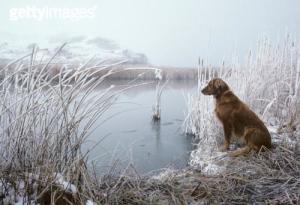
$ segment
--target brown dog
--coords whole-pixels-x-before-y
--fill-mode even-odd
[[[264,124],[253,111],[252,111],[230,90],[228,86],[221,78],[216,78],[211,80],[205,88],[201,92],[205,95],[213,95],[216,100],[216,105],[215,112],[218,118],[223,124],[225,138],[225,142],[221,150],[224,151],[229,149],[230,141],[232,135],[241,138],[246,142],[246,146],[242,148],[231,153],[230,156],[237,157],[235,156],[243,155],[248,153],[252,150],[259,151],[263,146],[267,148],[271,148],[271,137],[267,129]]]

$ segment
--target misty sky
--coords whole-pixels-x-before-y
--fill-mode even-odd
[[[204,57],[213,64],[218,65],[223,58],[229,62],[235,50],[242,58],[250,48],[254,48],[258,39],[263,35],[267,35],[276,43],[288,30],[298,41],[300,34],[300,0],[294,0],[166,0],[59,0],[0,0],[0,36],[2,41],[11,38],[21,41],[40,41],[56,37],[88,36],[92,37],[99,36],[112,39],[122,47],[132,49],[133,51],[145,53],[148,57],[150,62],[157,65],[186,66],[196,66],[198,56]],[[9,19],[9,9],[27,6],[69,8],[85,8],[96,7],[96,14],[94,18],[78,20],[49,19],[40,21],[30,19],[14,21]]]

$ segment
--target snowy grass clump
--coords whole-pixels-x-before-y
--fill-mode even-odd
[[[63,45],[52,58],[45,60],[37,58],[38,49],[33,49],[31,54],[8,64],[1,70],[2,78],[0,82],[0,95],[1,99],[0,108],[0,175],[1,182],[0,191],[1,198],[9,201],[6,203],[13,203],[21,200],[25,203],[54,200],[65,195],[64,191],[77,197],[66,197],[73,202],[84,204],[86,199],[90,197],[89,180],[89,173],[86,168],[87,153],[82,152],[81,147],[90,133],[95,122],[112,104],[122,90],[117,91],[111,86],[100,92],[95,92],[95,88],[108,76],[115,72],[111,69],[104,75],[95,75],[95,73],[107,68],[107,66],[97,66],[92,69],[82,66],[74,71],[62,69],[54,76],[50,68],[53,60],[60,51]],[[65,190],[67,186],[71,190]]]
[[[215,77],[220,77],[226,82],[238,97],[242,100],[261,117],[268,127],[275,127],[278,132],[294,132],[299,130],[300,120],[300,116],[299,112],[300,106],[300,47],[288,36],[278,45],[274,46],[268,38],[264,38],[258,42],[257,48],[255,52],[250,51],[245,60],[245,64],[241,65],[235,55],[231,65],[225,66],[223,62],[218,71],[207,66],[203,66],[203,61],[199,62],[198,77],[198,93],[187,96],[187,113],[183,126],[185,133],[195,135],[199,141],[198,148],[191,153],[190,165],[198,167],[207,168],[209,161],[220,157],[219,154],[223,157],[223,154],[216,152],[217,146],[223,135],[221,126],[214,114],[214,102],[213,98],[209,96],[205,96],[200,93],[201,88],[206,85],[208,81]],[[217,155],[213,156],[212,153],[217,153]]]

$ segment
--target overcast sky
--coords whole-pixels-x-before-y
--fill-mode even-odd
[[[294,0],[166,0],[58,0],[0,0],[0,36],[2,41],[14,37],[20,41],[41,41],[41,39],[48,39],[54,36],[76,36],[81,35],[93,37],[98,36],[104,37],[114,40],[122,47],[132,49],[133,51],[145,53],[151,63],[159,65],[186,66],[196,66],[198,56],[204,57],[214,64],[218,64],[224,58],[229,61],[234,51],[243,57],[250,48],[254,48],[258,39],[263,35],[267,35],[276,43],[288,30],[295,38],[299,39],[300,29],[300,0]],[[40,21],[31,19],[14,21],[10,20],[9,11],[13,8],[23,8],[32,6],[41,7],[62,8],[95,8],[95,17],[78,20],[54,19],[47,19]]]

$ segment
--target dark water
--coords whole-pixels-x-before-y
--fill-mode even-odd
[[[104,116],[106,118],[112,117],[96,129],[88,139],[87,147],[90,147],[101,141],[93,150],[90,154],[89,159],[95,162],[97,171],[105,173],[110,169],[114,167],[121,169],[126,167],[131,163],[139,173],[144,173],[168,167],[181,168],[186,166],[188,162],[190,152],[193,147],[191,138],[183,134],[181,128],[184,118],[184,112],[185,106],[184,95],[188,92],[192,92],[195,85],[194,83],[174,82],[168,84],[163,92],[161,100],[161,122],[152,122],[152,107],[155,103],[155,85],[140,86],[129,90],[121,94],[117,102]],[[102,118],[95,124],[99,124],[103,122]]]

